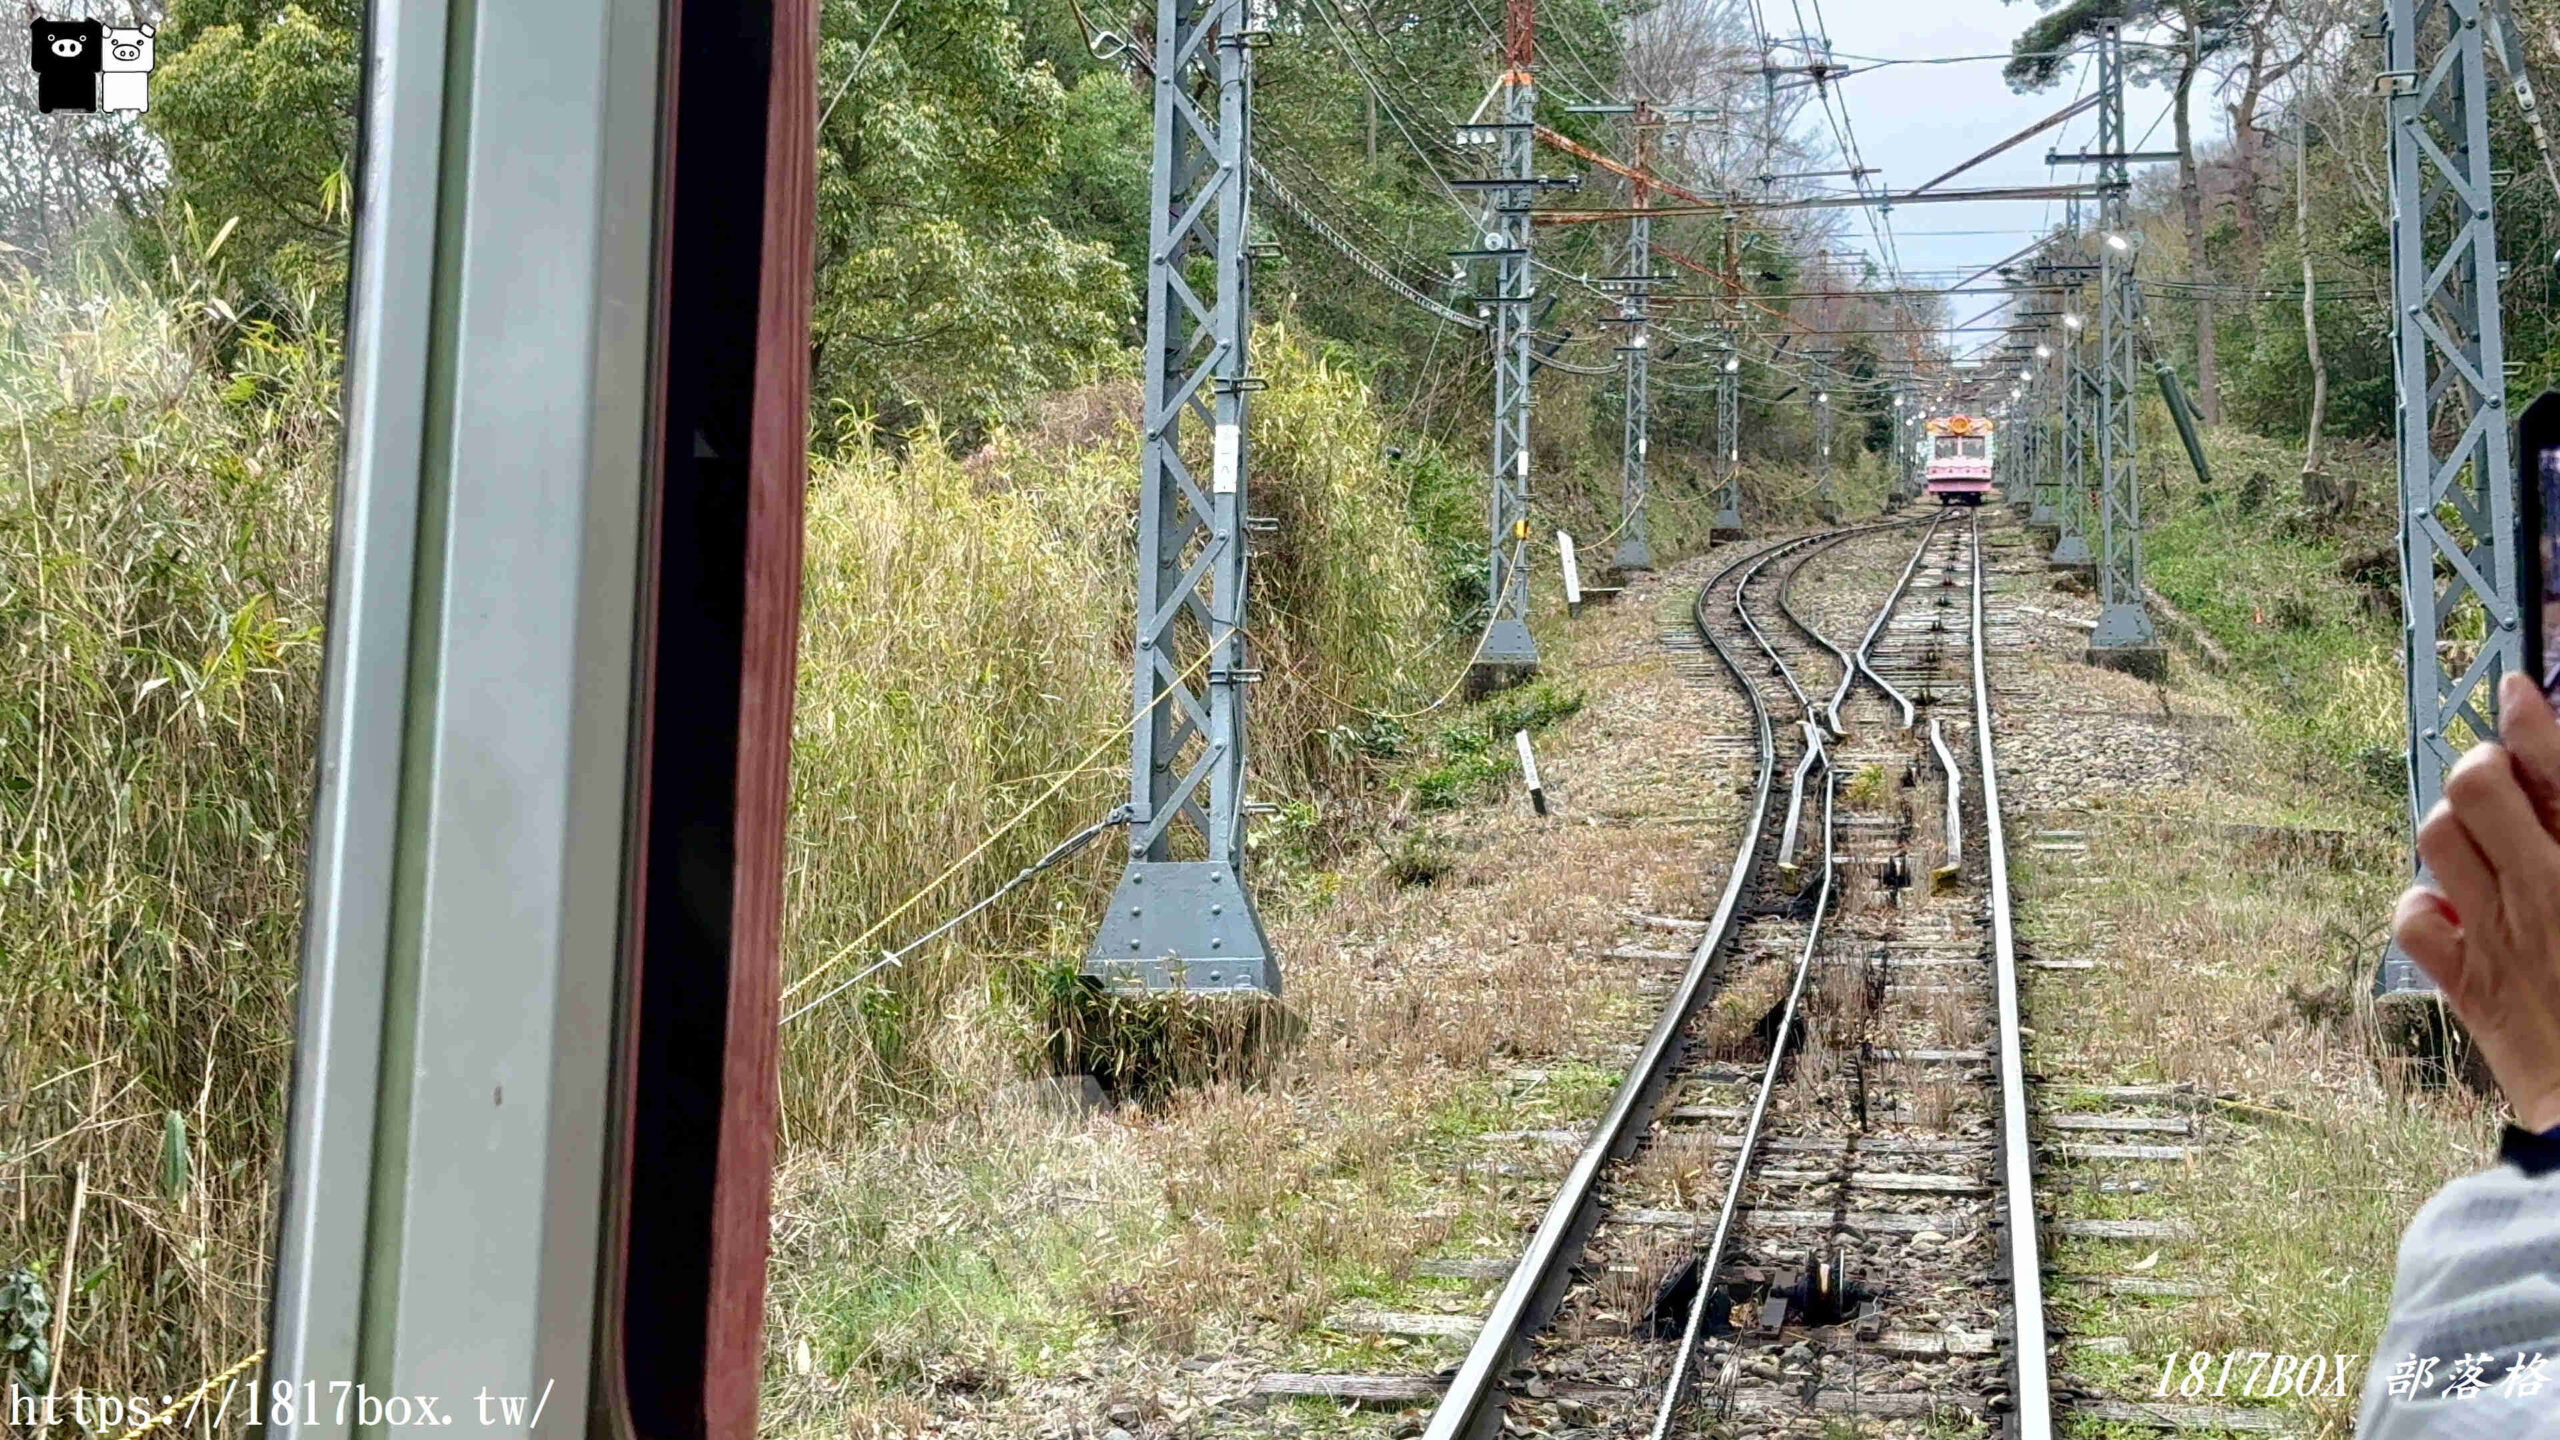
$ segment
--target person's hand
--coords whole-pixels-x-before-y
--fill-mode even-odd
[[[2445,777],[2444,796],[2418,828],[2416,845],[2436,887],[2412,887],[2400,898],[2393,923],[2399,946],[2432,978],[2478,1045],[2523,1128],[2542,1132],[2560,1125],[2560,837],[2560,720],[2527,675],[2509,673],[2499,689],[2501,743],[2482,743],[2465,754]]]

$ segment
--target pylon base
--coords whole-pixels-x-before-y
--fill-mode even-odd
[[[2099,647],[2093,644],[2084,654],[2085,663],[2126,673],[2156,683],[2165,681],[2168,673],[2167,654],[2165,649],[2156,645]]]
[[[1083,969],[1114,993],[1157,994],[1178,991],[1199,994],[1243,993],[1279,995],[1281,976],[1237,867],[1220,861],[1132,861],[1124,871]]]

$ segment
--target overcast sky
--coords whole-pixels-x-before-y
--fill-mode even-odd
[[[2014,95],[2000,77],[2000,60],[1963,63],[1895,65],[1852,76],[1837,85],[1857,147],[1884,185],[1899,190],[1917,186],[2062,107],[2088,79],[2073,72],[2051,93]],[[1808,0],[1760,0],[1771,32],[1794,31],[1798,4],[1807,26],[1827,28],[1837,59],[2006,55],[2017,35],[2041,13],[2031,0],[1821,0]],[[1889,217],[1901,264],[1911,273],[1981,268],[2022,247],[2037,232],[2062,218],[2065,202],[2041,200],[1904,205]],[[2030,140],[1950,182],[1947,188],[2047,184],[2072,178],[2082,172],[2046,169],[2047,149],[2080,150],[2095,145],[2095,115],[2089,114]],[[2147,88],[2128,94],[2128,124],[2138,148],[2170,148],[2166,92]],[[2217,112],[2200,83],[2195,108],[2200,140],[2210,135]],[[1862,218],[1853,218],[1849,234],[1860,249],[1874,249],[1873,231]],[[1807,116],[1817,136],[1829,131],[1816,109]],[[1964,316],[1988,302],[1959,303],[1954,312]]]

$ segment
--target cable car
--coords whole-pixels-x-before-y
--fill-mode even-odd
[[[1924,421],[1928,440],[1924,492],[1944,505],[1980,505],[1992,489],[1994,425],[1991,419],[1960,414]]]

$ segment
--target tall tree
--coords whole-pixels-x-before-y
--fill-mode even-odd
[[[2209,424],[2221,419],[2215,319],[2200,173],[2190,115],[2194,81],[2210,61],[2245,42],[2264,0],[2036,0],[2046,13],[2020,34],[2003,77],[2020,92],[2049,89],[2064,77],[2067,56],[2109,22],[2120,24],[2129,38],[2148,42],[2127,52],[2128,78],[2169,81],[2172,92],[2172,117],[2179,168],[2179,197],[2188,257],[2188,279],[2197,285],[2194,305],[2198,411]]]
[[[812,361],[819,398],[838,415],[870,415],[892,430],[908,431],[930,416],[961,438],[1110,363],[1133,334],[1134,287],[1122,256],[1143,253],[1145,114],[1127,81],[1112,70],[1090,70],[1071,93],[1046,62],[1026,62],[1018,9],[1002,0],[829,0],[821,7],[817,273]]]
[[[2281,0],[2262,0],[2249,8],[2245,42],[2234,47],[2234,61],[2222,77],[2225,108],[2232,134],[2234,179],[2232,193],[2241,244],[2240,274],[2245,281],[2255,282],[2265,241],[2265,222],[2261,204],[2265,149],[2260,116],[2271,90],[2294,72],[2307,57],[2288,42],[2282,28]]]
[[[358,84],[358,0],[321,0],[277,6],[252,0],[177,0],[156,37],[157,59],[146,122],[169,150],[170,198],[191,207],[208,231],[235,218],[239,223],[227,249],[248,279],[335,289],[345,277],[346,181],[351,172]]]

